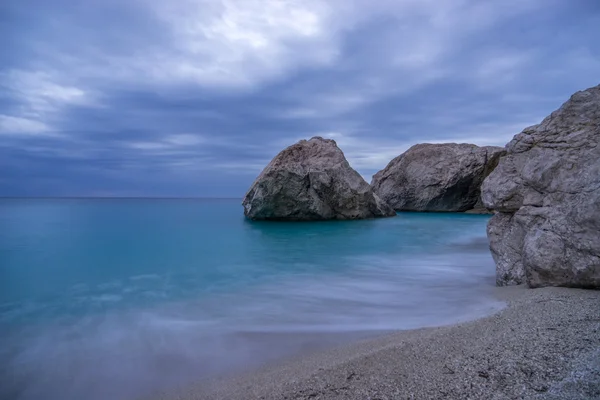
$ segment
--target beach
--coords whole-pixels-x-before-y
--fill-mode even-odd
[[[402,331],[325,350],[313,351],[236,376],[199,382],[192,386],[153,397],[162,400],[223,399],[463,399],[600,399],[600,291],[560,288],[527,289],[523,286],[497,288],[496,296],[507,303],[507,307],[491,316],[450,326]]]
[[[514,400],[600,400],[600,0],[554,1],[400,0],[396,1],[242,0],[93,1],[5,0],[0,3],[1,31],[6,38],[0,68],[0,400]]]
[[[505,306],[495,297],[494,264],[484,235],[488,216],[456,214],[400,213],[397,217],[358,221],[317,222],[308,224],[249,222],[240,215],[239,199],[162,200],[106,199],[1,200],[0,219],[8,229],[0,230],[0,251],[10,255],[0,266],[3,278],[0,293],[0,400],[125,400],[139,398],[226,374],[237,374],[286,358],[337,347],[397,331],[452,324],[487,316]]]

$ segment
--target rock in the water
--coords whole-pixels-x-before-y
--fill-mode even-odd
[[[394,159],[382,170],[375,174],[371,184],[376,194],[398,211],[419,211],[462,212],[476,208],[483,208],[480,199],[480,186],[486,176],[493,170],[504,151],[502,147],[480,147],[470,144],[443,143],[445,144],[418,144]]]
[[[391,207],[379,199],[365,180],[349,165],[342,152],[333,140],[315,137],[307,141],[302,140],[279,153],[260,174],[247,193],[243,202],[246,217],[258,220],[291,220],[295,221],[339,219],[360,219],[392,216],[396,215]]]
[[[489,222],[488,229],[491,250],[497,266],[497,285],[527,283],[530,287],[557,286],[592,288],[600,288],[600,85],[587,90],[575,93],[568,101],[537,125],[527,128],[515,137],[507,146],[507,155],[502,157],[497,167],[484,182],[482,189],[482,199],[486,207],[499,211]]]

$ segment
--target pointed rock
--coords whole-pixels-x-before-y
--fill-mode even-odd
[[[248,218],[256,220],[282,220],[299,221],[341,219],[359,219],[394,216],[396,212],[375,194],[369,185],[348,163],[335,141],[314,136],[311,140],[303,140],[283,150],[271,161],[254,182],[243,200],[244,212]]]

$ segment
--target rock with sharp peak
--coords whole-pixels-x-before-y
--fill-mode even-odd
[[[309,140],[303,140],[283,150],[271,161],[254,182],[243,199],[244,214],[252,220],[275,220],[302,221],[338,219],[343,220],[395,216],[394,210],[377,196],[366,181],[350,165],[334,140],[313,137]]]

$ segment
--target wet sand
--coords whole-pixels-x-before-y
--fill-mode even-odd
[[[154,398],[166,400],[219,399],[428,399],[600,399],[600,291],[558,288],[528,289],[521,287],[497,288],[497,296],[508,303],[507,307],[494,315],[474,321],[443,327],[403,331],[326,350],[308,350],[301,356],[285,360],[239,376],[200,382],[184,389],[167,393]]]

